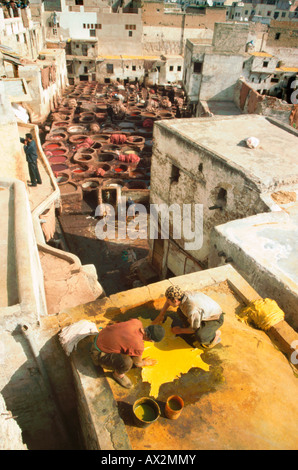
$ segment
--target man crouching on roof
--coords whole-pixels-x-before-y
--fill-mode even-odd
[[[149,358],[142,359],[142,355],[144,351],[144,341],[160,342],[165,337],[165,331],[163,327],[159,325],[153,325],[143,328],[142,322],[137,319],[132,319],[127,321],[109,325],[102,329],[95,338],[91,350],[91,357],[94,364],[99,365],[105,368],[113,370],[113,378],[121,385],[126,388],[131,388],[133,385],[129,378],[125,375],[134,365],[138,367],[148,366],[152,366],[156,364],[156,360]]]
[[[189,335],[193,334],[202,347],[207,348],[212,348],[221,341],[221,332],[218,328],[224,323],[224,315],[220,306],[212,299],[208,296],[200,292],[196,292],[184,291],[177,286],[171,286],[165,291],[166,301],[161,311],[152,324],[156,325],[163,322],[166,313],[169,307],[179,307],[178,312],[179,317],[173,320],[171,331],[175,334]]]

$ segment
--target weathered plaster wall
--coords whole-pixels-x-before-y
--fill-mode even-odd
[[[180,205],[185,204],[203,204],[203,247],[190,253],[194,258],[200,261],[206,261],[209,250],[209,234],[213,227],[227,221],[266,211],[267,207],[260,198],[260,193],[254,184],[240,171],[230,166],[210,151],[189,139],[184,138],[176,132],[168,129],[161,122],[154,125],[154,138],[155,142],[152,159],[151,174],[150,202],[158,204],[163,203],[170,205],[175,203]],[[227,204],[224,210],[209,210],[216,202],[220,188],[227,190]],[[171,182],[172,170],[172,164],[181,170],[178,182]],[[182,236],[181,240],[176,240],[177,244],[183,248],[185,244],[185,240]],[[191,221],[194,225],[194,213]]]
[[[274,118],[288,125],[292,125],[295,121],[295,106],[287,103],[275,97],[265,95],[261,95],[249,84],[244,81],[246,80],[239,79],[235,85],[233,100],[238,107],[245,113],[254,114],[258,114]]]
[[[233,99],[235,83],[241,74],[242,70],[243,60],[244,59],[243,55],[229,55],[228,53],[220,54],[215,52],[210,54],[206,53],[204,59],[203,69],[201,83],[199,91],[199,100],[211,100],[232,101]]]

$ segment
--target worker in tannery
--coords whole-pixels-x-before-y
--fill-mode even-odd
[[[177,314],[174,315],[171,331],[177,335],[193,335],[194,340],[198,341],[202,347],[208,349],[213,347],[221,341],[221,332],[219,329],[224,321],[224,315],[220,306],[212,299],[208,296],[200,292],[183,291],[179,286],[170,286],[165,293],[166,301],[162,309],[159,314],[152,323],[156,325],[162,323],[169,307],[173,307],[178,308]]]
[[[133,385],[131,381],[125,374],[131,369],[134,364],[137,367],[152,366],[156,364],[155,360],[148,357],[142,359],[144,348],[144,341],[160,342],[165,337],[165,331],[163,327],[159,325],[150,325],[144,328],[141,321],[137,319],[130,320],[109,325],[102,329],[95,337],[91,350],[91,357],[94,365],[113,370],[113,378],[121,385],[126,388],[131,388]]]

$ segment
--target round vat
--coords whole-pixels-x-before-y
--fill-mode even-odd
[[[105,153],[116,152],[121,150],[121,146],[113,144],[104,144],[101,149],[101,153]]]
[[[110,165],[106,164],[101,164],[97,165],[97,168],[101,168],[102,169],[106,172],[110,170],[111,169]]]
[[[86,135],[78,134],[80,135],[75,135],[70,137],[69,140],[71,143],[78,144],[84,143],[87,138],[87,136]]]
[[[60,148],[64,147],[62,142],[54,142],[56,143],[48,142],[50,143],[45,143],[42,145],[42,149],[51,151],[55,149],[62,149]]]
[[[63,163],[59,163],[55,164],[52,164],[51,167],[53,172],[58,172],[58,173],[62,172],[66,170],[68,170],[68,165],[67,165]]]
[[[136,145],[136,147],[130,146],[132,147],[126,146],[128,147],[123,147],[123,149],[121,151],[122,154],[127,155],[132,154],[139,155],[139,150]]]
[[[67,132],[70,134],[78,134],[82,133],[87,132],[87,128],[83,126],[77,125],[72,125],[67,127]]]
[[[57,129],[57,130],[51,132],[46,136],[46,140],[54,141],[58,141],[67,140],[68,136],[67,132],[61,131]]]
[[[90,191],[95,190],[99,188],[100,184],[97,180],[88,180],[81,184],[83,191]]]
[[[137,169],[138,170],[131,171],[129,172],[129,176],[133,178],[145,178],[146,176],[146,172],[141,171]]]
[[[131,136],[127,139],[129,143],[129,144],[139,146],[143,146],[145,142],[145,138],[141,136]]]
[[[67,155],[67,149],[61,148],[57,148],[59,149],[53,149],[49,151],[47,150],[45,151],[52,154],[49,156],[55,157],[64,156],[66,159]]]
[[[74,175],[79,175],[85,173],[89,169],[87,165],[80,164],[77,166],[72,168],[71,171]]]
[[[147,185],[146,182],[142,181],[134,181],[126,183],[125,187],[129,189],[134,189],[138,190],[143,189],[147,189]]]
[[[78,186],[75,183],[66,181],[65,183],[61,184],[58,183],[59,186],[61,186],[60,189],[61,194],[63,194],[65,195],[69,193],[73,193],[77,191],[78,190]]]
[[[120,164],[122,165],[117,165],[114,169],[115,172],[118,173],[122,173],[127,171],[127,167],[128,166],[124,165]]]
[[[110,139],[110,137],[109,135],[101,134],[94,134],[96,135],[92,135],[92,140],[96,142],[105,144],[109,143]]]
[[[117,154],[111,153],[100,153],[98,156],[98,160],[102,162],[109,162],[113,160],[117,157]]]
[[[67,121],[54,121],[52,125],[52,129],[62,128],[66,128],[66,130],[69,125],[69,122]]]
[[[59,186],[62,185],[63,185],[67,184],[70,178],[69,174],[61,172],[61,173],[58,174],[56,178],[57,182]]]
[[[51,165],[53,169],[53,164],[57,164],[66,162],[67,158],[64,156],[54,156],[49,158],[49,162]]]
[[[93,156],[89,154],[81,153],[80,153],[73,157],[73,160],[76,162],[83,162],[81,163],[87,162],[91,162],[93,158]]]

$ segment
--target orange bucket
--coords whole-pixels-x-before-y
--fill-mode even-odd
[[[167,400],[165,407],[165,414],[167,418],[172,419],[176,419],[179,417],[184,406],[184,402],[183,402],[182,398],[176,395],[171,395]]]

